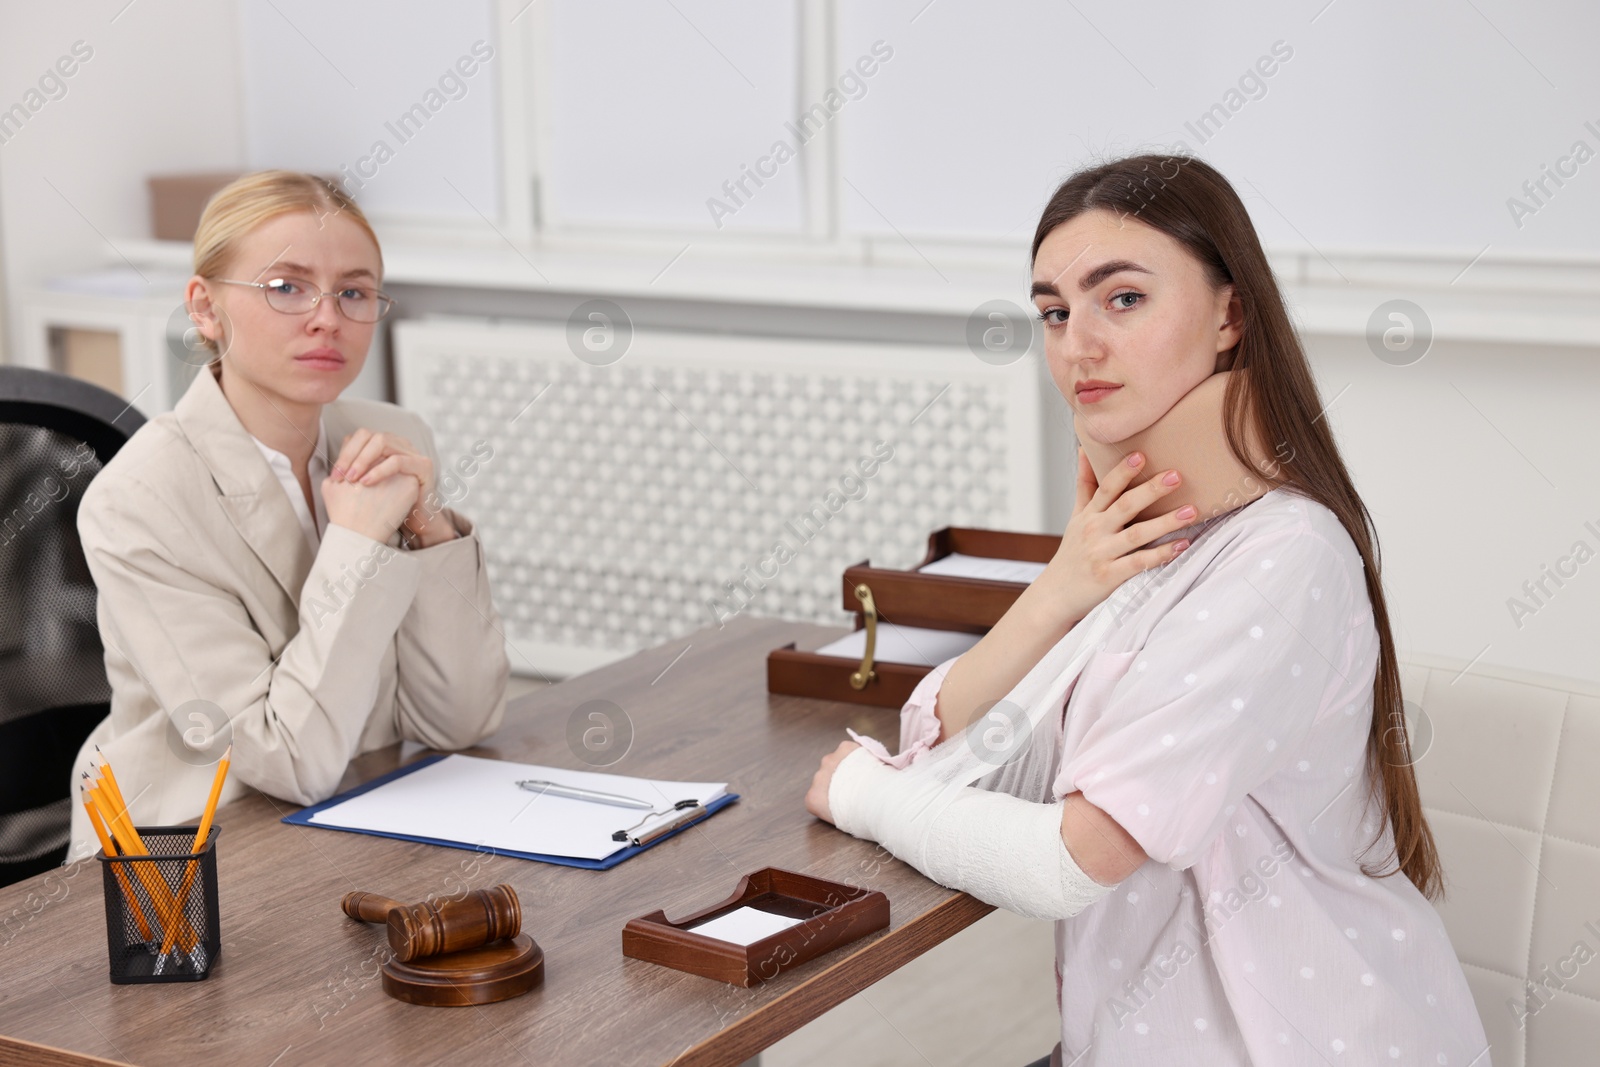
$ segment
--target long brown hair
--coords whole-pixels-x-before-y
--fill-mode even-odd
[[[1401,870],[1428,900],[1443,896],[1444,886],[1436,845],[1424,814],[1414,772],[1396,657],[1381,580],[1381,559],[1374,525],[1340,455],[1326,420],[1314,416],[1324,410],[1304,351],[1246,209],[1230,183],[1215,168],[1189,155],[1146,154],[1108,161],[1076,172],[1055,191],[1044,209],[1033,240],[1031,262],[1050,231],[1089,210],[1104,210],[1135,218],[1177,240],[1202,265],[1214,290],[1231,283],[1242,305],[1243,331],[1224,368],[1250,371],[1231,376],[1223,401],[1229,450],[1247,468],[1260,471],[1268,489],[1289,486],[1336,514],[1361,554],[1380,650],[1366,760],[1369,782],[1367,805],[1384,807],[1393,833],[1393,851],[1375,868],[1362,867],[1370,877],[1387,877]],[[1280,459],[1270,473],[1251,460],[1244,442],[1249,419],[1259,441],[1278,443]],[[1382,871],[1393,860],[1395,870]]]

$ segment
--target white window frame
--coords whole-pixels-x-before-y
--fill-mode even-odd
[[[851,117],[844,109],[808,143],[802,170],[802,226],[798,232],[716,232],[676,226],[601,225],[562,220],[547,198],[546,170],[550,154],[552,124],[547,60],[553,46],[547,5],[529,0],[496,0],[499,50],[504,61],[499,66],[501,160],[503,200],[497,224],[504,238],[536,248],[606,251],[664,250],[673,253],[691,244],[699,254],[758,260],[808,260],[893,265],[922,264],[927,256],[941,263],[1017,267],[1026,251],[1026,240],[954,239],[913,234],[906,238],[847,234],[842,231],[842,204],[848,188],[842,183],[839,146]],[[835,37],[838,0],[797,0],[798,102],[821,100],[838,74]]]

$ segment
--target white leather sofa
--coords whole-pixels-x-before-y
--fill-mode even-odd
[[[1414,741],[1426,744],[1415,764],[1424,806],[1442,856],[1448,894],[1438,906],[1472,989],[1490,1042],[1493,1067],[1573,1067],[1600,1063],[1600,684],[1476,663],[1465,673],[1465,662],[1401,653],[1402,692],[1412,707]]]

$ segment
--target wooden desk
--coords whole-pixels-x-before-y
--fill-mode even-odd
[[[609,700],[624,710],[634,725],[633,746],[609,771],[646,777],[727,780],[742,799],[701,824],[604,873],[279,823],[294,807],[256,794],[218,811],[223,954],[210,978],[197,983],[115,986],[109,982],[101,872],[97,861],[80,862],[0,891],[0,1065],[97,1063],[270,1065],[383,1063],[737,1065],[982,917],[991,907],[933,883],[871,843],[854,839],[806,813],[802,798],[820,758],[852,728],[896,745],[897,711],[769,695],[764,682],[765,653],[792,640],[813,648],[842,630],[769,620],[739,619],[529,695],[509,707],[505,726],[474,754],[588,770],[568,745],[568,720],[585,701]],[[891,899],[892,927],[747,990],[622,957],[620,936],[625,921],[661,906],[672,919],[726,897],[742,874],[773,865],[884,891]],[[382,992],[377,970],[386,947],[380,929],[349,921],[338,909],[342,894],[359,887],[408,902],[501,882],[513,884],[522,901],[525,928],[546,951],[546,982],[528,995],[479,1008],[424,1008],[396,1001]],[[355,760],[341,790],[399,765],[399,745]]]

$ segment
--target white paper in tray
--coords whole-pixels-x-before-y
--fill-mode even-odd
[[[946,660],[962,654],[978,642],[981,635],[962,632],[902,626],[880,622],[877,628],[874,662],[898,663],[933,667]],[[817,654],[860,660],[864,652],[866,630],[858,630],[816,650]]]
[[[691,927],[693,932],[737,945],[746,946],[801,923],[803,919],[783,916],[747,906]]]
[[[919,568],[917,573],[1030,584],[1044,571],[1046,564],[1024,561],[972,556],[959,553],[953,553]]]

